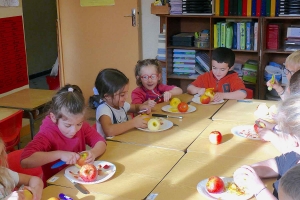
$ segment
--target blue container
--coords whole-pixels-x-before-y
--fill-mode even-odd
[[[275,79],[279,82],[281,81],[282,77],[282,70],[278,67],[273,66],[269,65],[267,65],[265,69],[264,76],[265,81],[269,81],[272,77],[273,74],[275,74]]]

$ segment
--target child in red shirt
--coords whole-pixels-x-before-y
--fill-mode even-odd
[[[230,49],[223,47],[219,47],[213,51],[212,56],[212,70],[201,75],[187,87],[187,92],[191,94],[197,94],[202,95],[205,91],[206,88],[214,88],[215,93],[213,101],[220,101],[224,99],[244,99],[247,95],[243,81],[239,78],[237,73],[231,70],[234,64],[235,58],[234,52]]]
[[[106,143],[104,138],[93,128],[86,122],[84,117],[86,108],[85,101],[80,88],[75,85],[67,85],[60,90],[59,90],[52,100],[49,113],[43,121],[39,131],[32,141],[25,147],[21,157],[21,164],[23,168],[30,168],[42,166],[44,184],[52,176],[67,166],[64,165],[55,169],[51,169],[51,166],[60,160],[64,161],[68,164],[75,164],[80,157],[79,152],[86,151],[86,144],[93,148],[88,151],[88,156],[85,163],[93,163],[96,158],[104,153],[106,148]]]

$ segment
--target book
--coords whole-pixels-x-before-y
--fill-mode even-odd
[[[265,16],[269,17],[271,12],[271,0],[266,0],[266,15]]]
[[[218,46],[218,33],[217,24],[214,24],[214,48],[217,48]]]
[[[247,0],[242,0],[242,16],[247,16]]]
[[[224,16],[228,16],[229,14],[229,0],[224,0]]]
[[[257,4],[256,6],[257,0],[252,0],[251,14],[251,16],[256,16],[256,8]]]
[[[221,47],[221,23],[223,22],[217,22],[217,26],[218,38],[217,42],[218,40],[218,47]]]
[[[224,1],[226,0],[220,0],[220,16],[224,16]]]
[[[175,62],[177,63],[173,63],[173,67],[180,68],[190,68],[194,69],[195,65],[196,64],[185,63],[181,63]]]
[[[185,59],[177,58],[173,58],[173,63],[177,62],[184,63],[195,63],[195,59]]]
[[[266,34],[266,47],[267,49],[271,49],[275,50],[279,49],[279,41],[280,35],[279,37],[280,29],[281,24],[277,24],[273,23],[275,24],[268,24],[266,28],[267,33]]]
[[[194,53],[195,55],[196,51],[194,50],[180,49],[174,49],[173,52],[179,52],[184,53],[182,52],[189,53]]]
[[[216,16],[220,16],[220,0],[215,0],[214,9],[215,7],[215,14]]]
[[[225,47],[230,49],[232,48],[233,38],[233,28],[232,23],[228,23],[226,29],[226,34],[225,38],[226,42],[225,43]]]
[[[232,25],[233,29],[233,38],[232,45],[232,49],[237,49],[237,23],[235,22],[234,21]]]
[[[249,16],[247,17],[251,16],[252,12],[251,8],[252,10],[252,0],[247,0],[247,15],[245,16]]]
[[[252,50],[253,48],[253,34],[254,36],[253,27],[254,29],[253,25],[253,22],[246,22],[246,50]]]
[[[259,17],[261,16],[261,12],[262,0],[256,0],[256,16]]]
[[[246,29],[245,31],[246,27],[245,22],[240,22],[240,48],[241,50],[245,50],[246,40],[246,31],[245,33]]]
[[[240,50],[241,49],[240,42],[241,35],[240,32],[240,22],[237,22],[237,48],[235,49]]]
[[[227,15],[231,16],[234,16],[234,0],[228,0],[229,2],[229,14]]]
[[[243,0],[236,0],[238,1],[237,10],[237,16],[242,16],[242,4]]]
[[[261,0],[261,16],[266,16],[266,8],[267,0]]]
[[[255,22],[254,25],[254,37],[253,41],[254,39],[253,44],[253,50],[256,51],[257,51],[258,41],[258,36],[259,38],[258,33],[258,22]]]
[[[207,53],[203,52],[197,52],[196,59],[195,59],[197,63],[201,66],[202,66],[202,67],[206,72],[210,71],[209,62],[210,64],[210,59]]]
[[[226,45],[226,34],[227,22],[222,22],[221,25],[221,42],[220,47],[225,47]]]
[[[270,13],[270,17],[275,17],[275,12],[276,4],[276,0],[271,0],[271,4]]]
[[[289,38],[300,38],[300,27],[288,27],[287,29],[287,33],[286,37]]]

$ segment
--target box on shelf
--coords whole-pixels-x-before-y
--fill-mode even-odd
[[[244,62],[243,71],[243,80],[251,83],[256,83],[257,77],[258,62],[254,60],[248,60],[245,64]]]
[[[172,36],[172,45],[175,46],[183,46],[190,47],[194,46],[194,32],[188,32],[186,33],[180,33]]]
[[[170,12],[170,8],[169,4],[159,6],[155,6],[152,2],[151,7],[151,14],[169,14]]]

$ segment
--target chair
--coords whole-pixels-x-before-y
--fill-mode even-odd
[[[245,99],[253,99],[253,90],[248,88],[245,88],[245,90],[247,93],[247,95]]]
[[[23,110],[19,110],[19,111],[10,116],[0,120],[0,136],[4,143],[5,143],[7,153],[8,152],[16,150],[14,148],[17,144],[19,150],[20,135],[20,131],[22,127],[22,124]]]
[[[7,157],[7,161],[10,169],[16,172],[20,173],[34,176],[38,176],[38,177],[42,178],[43,174],[42,169],[41,167],[31,168],[25,168],[27,169],[21,167],[20,161],[21,155],[23,151],[23,149],[18,149],[20,150],[11,151],[13,152],[8,153]]]

